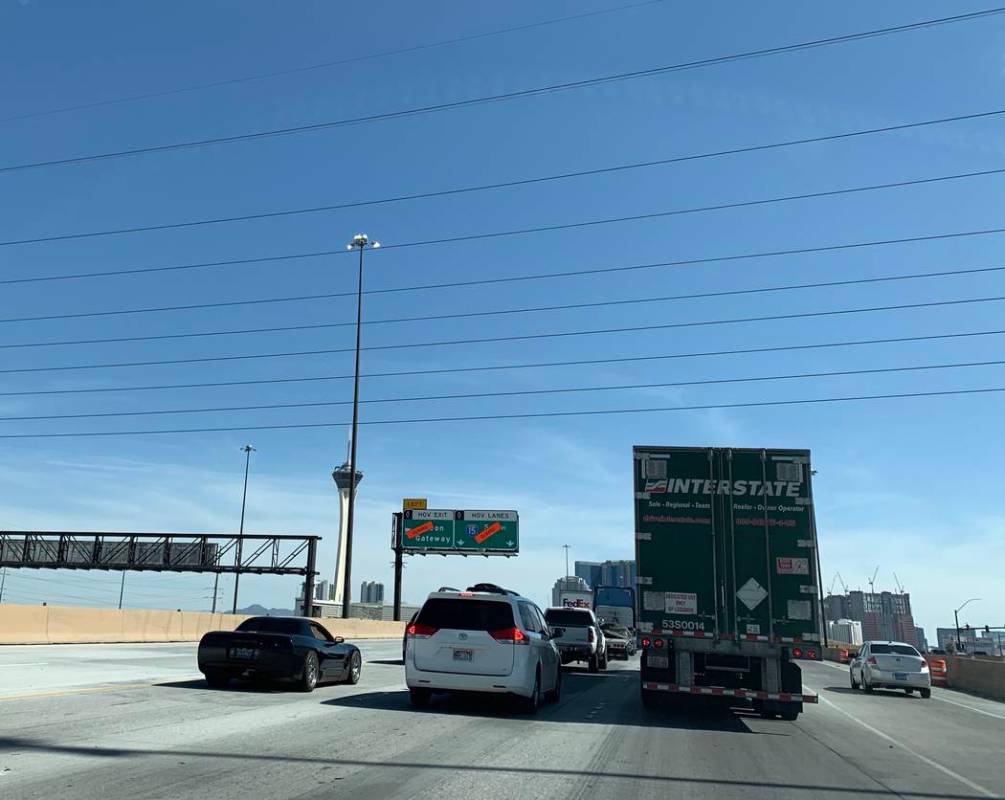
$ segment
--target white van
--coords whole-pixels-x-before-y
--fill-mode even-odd
[[[526,711],[535,713],[544,698],[557,702],[561,689],[561,668],[559,652],[553,640],[554,633],[549,628],[540,609],[530,600],[491,584],[479,584],[466,591],[442,591],[431,593],[406,631],[405,666],[406,681],[413,706],[426,706],[433,692],[478,692],[511,694],[520,698]]]

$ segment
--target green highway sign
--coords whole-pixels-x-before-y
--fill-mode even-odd
[[[403,552],[413,554],[514,555],[519,552],[519,519],[517,511],[485,510],[405,509],[402,514],[400,532],[400,545]]]

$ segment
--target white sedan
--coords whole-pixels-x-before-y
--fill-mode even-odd
[[[861,688],[868,694],[877,688],[892,689],[904,689],[908,695],[917,690],[924,699],[931,696],[931,677],[927,663],[914,646],[905,643],[888,641],[871,641],[863,644],[857,657],[850,662],[850,684],[853,689]]]

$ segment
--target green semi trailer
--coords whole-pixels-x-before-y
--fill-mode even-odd
[[[641,693],[643,705],[654,706],[661,696],[723,697],[750,704],[765,717],[797,718],[805,703],[817,702],[816,695],[803,690],[799,660],[822,658],[818,555],[811,483],[810,452],[802,450],[637,446],[633,449]]]

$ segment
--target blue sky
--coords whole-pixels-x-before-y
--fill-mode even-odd
[[[57,114],[38,112],[384,52],[612,7],[598,2],[479,4],[193,2],[149,3],[0,2],[0,106],[0,150],[7,165],[361,116],[797,42],[980,9],[974,3],[702,4],[655,3],[490,37],[263,80]],[[985,111],[1003,106],[1005,15],[975,21],[572,91],[299,135],[0,175],[0,241],[312,206],[515,179]],[[389,520],[402,496],[428,496],[435,507],[512,507],[521,511],[523,554],[515,560],[410,559],[405,596],[414,601],[441,583],[495,578],[546,603],[568,542],[574,559],[624,558],[632,554],[630,448],[639,443],[812,448],[825,583],[838,571],[855,588],[881,566],[877,585],[892,589],[895,570],[930,636],[968,596],[974,623],[1000,622],[1005,604],[998,559],[1005,521],[999,507],[1001,394],[646,414],[363,427],[359,442],[363,481],[354,577],[390,581]],[[1004,120],[993,118],[488,192],[198,228],[1,247],[0,270],[6,279],[337,250],[362,229],[386,245],[1002,168]],[[137,437],[8,439],[0,447],[5,528],[202,531],[237,528],[244,442],[255,444],[246,530],[322,534],[325,573],[332,569],[338,507],[329,472],[345,455],[343,428]],[[1001,236],[990,235],[592,276],[370,295],[367,319],[443,314],[439,320],[366,326],[365,346],[695,321],[1003,295],[1001,273],[482,318],[450,318],[468,311],[625,299],[1001,265]],[[371,289],[760,252],[1002,227],[1000,175],[914,187],[462,243],[386,249],[368,258],[366,282]],[[1001,302],[856,315],[484,344],[366,351],[365,373],[633,356],[1000,329]],[[586,366],[366,379],[362,398],[663,382],[1005,359],[1000,335],[896,344]],[[340,255],[206,269],[5,286],[0,296],[0,318],[348,291],[354,287],[352,258]],[[937,371],[590,393],[363,405],[362,420],[711,404],[1005,386],[1002,366]],[[351,321],[352,298],[0,325],[8,344]],[[0,398],[3,417],[351,400],[350,380],[241,387]],[[3,350],[2,369],[350,347],[351,327],[308,331]],[[3,374],[5,392],[346,374],[351,353],[200,364]],[[0,434],[341,422],[350,417],[345,406],[58,421],[0,421]],[[134,604],[205,606],[209,578],[131,577]],[[59,578],[62,594],[117,600],[117,577],[81,573]],[[242,601],[288,606],[295,588],[292,580],[243,580]],[[11,577],[11,599],[58,601],[43,572]]]

